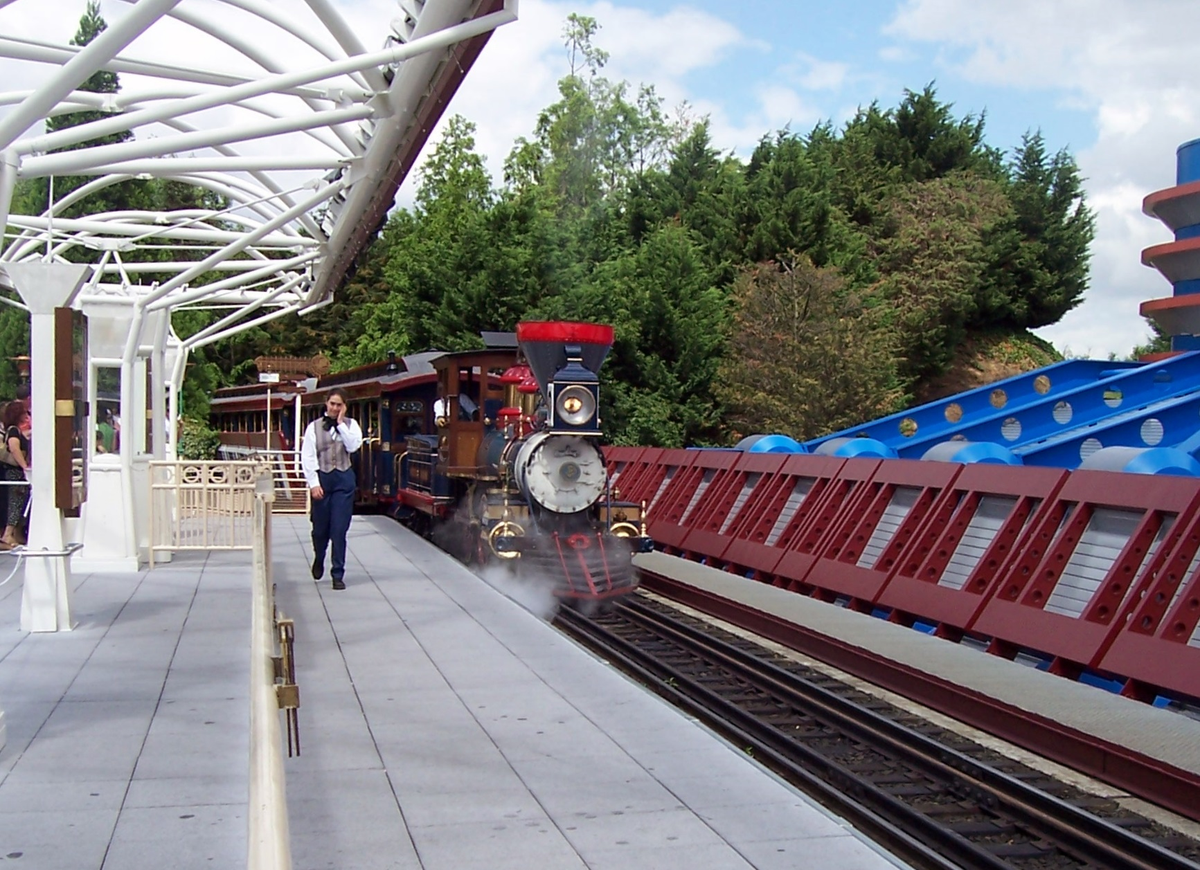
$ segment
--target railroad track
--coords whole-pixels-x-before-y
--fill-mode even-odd
[[[1112,801],[1083,793],[816,671],[639,594],[607,614],[588,619],[566,610],[555,620],[559,628],[707,724],[762,763],[840,815],[890,851],[917,867],[1041,870],[1072,868],[1139,870],[1200,870],[1200,844],[1125,810]]]

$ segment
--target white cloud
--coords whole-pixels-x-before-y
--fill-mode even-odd
[[[1144,195],[1174,184],[1176,146],[1195,137],[1200,113],[1200,85],[1194,76],[1194,35],[1200,27],[1200,4],[1153,0],[1085,0],[1050,3],[1027,0],[982,3],[977,0],[909,0],[886,29],[894,37],[938,46],[942,62],[958,75],[986,85],[1052,92],[1072,108],[1083,108],[1095,118],[1097,141],[1077,152],[1090,203],[1097,213],[1098,230],[1093,252],[1091,287],[1085,302],[1060,323],[1039,332],[1061,347],[1098,356],[1125,355],[1150,333],[1137,311],[1140,301],[1171,295],[1171,287],[1161,276],[1139,264],[1142,247],[1171,239],[1168,230],[1140,213]]]
[[[809,90],[838,90],[845,84],[852,67],[847,63],[822,60],[804,52],[796,52],[794,63],[785,66],[782,71],[787,74],[799,85]]]
[[[638,8],[605,2],[585,4],[547,0],[521,0],[519,21],[496,30],[451,104],[449,114],[461,114],[477,125],[476,150],[485,156],[494,181],[500,181],[504,160],[518,137],[532,138],[538,114],[558,99],[557,82],[570,72],[562,34],[568,15],[575,13],[596,19],[600,26],[592,43],[610,55],[601,74],[613,81],[627,80],[634,86],[652,84],[669,112],[686,100],[697,116],[712,115],[715,144],[721,149],[738,147],[747,141],[741,124],[726,119],[722,106],[695,99],[684,80],[689,74],[716,63],[734,49],[769,50],[764,44],[751,40],[731,23],[704,12],[681,6],[659,16]],[[786,112],[758,101],[763,114],[753,122],[753,143],[766,129],[761,119],[773,115],[786,116]],[[410,203],[419,180],[414,172],[400,190],[400,204]],[[425,149],[437,141],[446,122],[444,117]]]

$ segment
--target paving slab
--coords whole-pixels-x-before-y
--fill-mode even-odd
[[[286,763],[296,867],[379,866],[381,843],[392,843],[398,865],[431,868],[717,868],[794,866],[802,853],[805,867],[863,870],[898,866],[845,825],[699,724],[597,659],[512,598],[513,585],[490,585],[428,544],[383,517],[357,517],[351,529],[345,592],[307,575],[312,556],[306,521],[275,517],[277,606],[296,621],[303,755]],[[323,840],[312,832],[340,828],[346,818],[373,832],[358,855],[352,842]]]
[[[311,580],[307,519],[276,515],[272,545],[278,609],[296,622],[302,755],[285,760],[293,866],[299,870],[326,868],[445,870],[556,868],[790,868],[882,870],[899,866],[853,831],[690,718],[614,671],[512,598],[542,604],[527,584],[493,587],[385,517],[356,517],[351,528],[345,592]],[[0,752],[0,864],[44,870],[244,867],[248,753],[250,566],[247,552],[183,552],[153,571],[73,575],[74,631],[33,635],[19,631],[20,579],[0,587],[0,709],[4,709],[7,743]]]

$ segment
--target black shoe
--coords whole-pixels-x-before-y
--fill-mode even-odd
[[[332,578],[332,589],[337,590],[344,590],[346,587],[342,577],[336,577],[336,576]]]
[[[324,571],[323,558],[319,556],[314,559],[312,564],[311,573],[314,580],[318,580],[322,578]]]

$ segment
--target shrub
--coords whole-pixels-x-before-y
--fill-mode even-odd
[[[221,442],[219,434],[204,421],[182,416],[177,447],[178,458],[197,461],[217,459]]]

